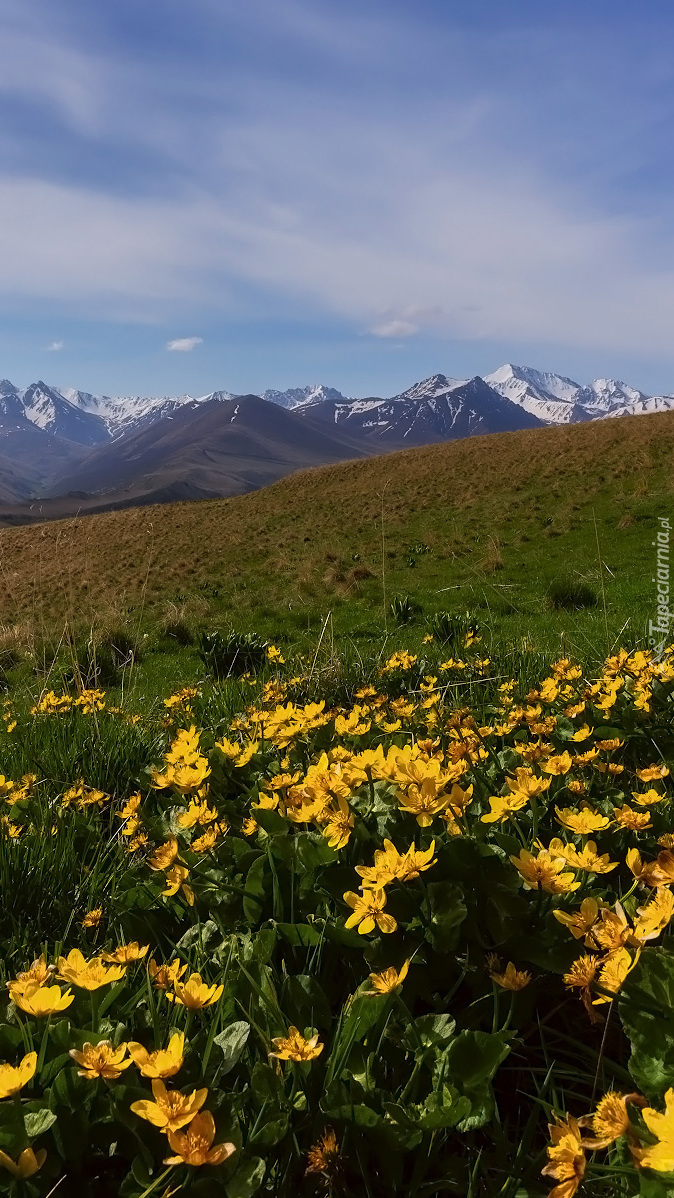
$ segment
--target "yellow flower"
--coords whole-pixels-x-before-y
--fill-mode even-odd
[[[130,1055],[144,1077],[159,1079],[167,1078],[175,1075],[182,1066],[184,1058],[184,1046],[185,1036],[183,1032],[174,1032],[170,1039],[167,1048],[150,1052],[141,1044],[133,1041],[129,1042],[128,1047]]]
[[[642,1111],[642,1117],[652,1135],[658,1140],[654,1145],[632,1149],[633,1155],[641,1167],[650,1168],[656,1171],[667,1172],[674,1171],[674,1088],[669,1088],[664,1096],[666,1112],[662,1113],[650,1107],[645,1107]]]
[[[586,954],[573,962],[569,971],[563,975],[563,980],[568,987],[586,989],[590,987],[596,976],[600,963],[600,958],[594,954]]]
[[[669,775],[669,770],[667,766],[662,764],[655,764],[636,771],[636,774],[640,781],[647,782],[656,780],[665,777]]]
[[[242,835],[248,837],[254,835],[258,828],[258,824],[254,819],[249,817],[243,820],[241,829]]]
[[[659,888],[649,903],[636,911],[639,918],[635,920],[633,932],[634,938],[641,943],[656,938],[670,922],[674,913],[674,894],[669,889]]]
[[[203,982],[199,973],[192,973],[186,983],[176,980],[174,984],[174,994],[167,994],[167,998],[193,1010],[200,1009],[213,1004],[219,1000],[224,991],[224,984],[209,985]]]
[[[374,930],[375,924],[382,933],[391,933],[395,931],[397,923],[393,917],[383,912],[388,898],[383,888],[366,890],[362,896],[352,892],[346,892],[343,896],[344,901],[353,909],[353,914],[347,918],[345,925],[347,929],[357,926],[360,934],[366,934]]]
[[[635,802],[640,806],[649,806],[657,803],[666,797],[651,787],[645,792],[631,792]]]
[[[608,828],[610,821],[608,817],[592,809],[585,804],[578,810],[555,807],[557,818],[562,825],[576,835],[582,835]]]
[[[638,812],[633,810],[626,803],[620,808],[614,808],[613,816],[615,822],[618,826],[638,831],[646,829],[652,826],[649,812],[645,811]]]
[[[203,1105],[208,1095],[208,1088],[196,1090],[187,1095],[178,1090],[168,1091],[161,1079],[156,1078],[152,1080],[153,1102],[149,1100],[141,1100],[131,1104],[130,1109],[141,1118],[151,1123],[164,1132],[179,1130],[191,1121]]]
[[[120,1044],[117,1048],[113,1048],[109,1040],[103,1040],[94,1046],[89,1042],[85,1042],[81,1051],[73,1049],[69,1050],[70,1056],[82,1067],[78,1072],[79,1076],[92,1080],[100,1076],[108,1080],[113,1080],[118,1078],[124,1070],[132,1064],[131,1058],[126,1056],[128,1044],[124,1043]]]
[[[307,1040],[295,1026],[290,1025],[287,1037],[279,1037],[271,1039],[277,1051],[270,1052],[269,1056],[282,1060],[307,1061],[314,1059],[323,1051],[324,1045],[320,1043],[318,1033]]]
[[[87,912],[81,922],[81,926],[84,928],[90,928],[99,926],[103,916],[103,908],[98,907]]]
[[[599,905],[596,899],[587,898],[582,901],[579,910],[571,914],[557,909],[553,911],[553,916],[568,929],[576,940],[587,935],[597,919],[599,911]]]
[[[32,1148],[28,1147],[21,1152],[16,1162],[6,1153],[0,1149],[0,1166],[5,1169],[13,1176],[19,1179],[25,1179],[31,1177],[40,1170],[47,1156],[47,1152],[44,1148],[34,1152]]]
[[[24,1056],[19,1066],[12,1066],[8,1064],[0,1064],[0,1100],[16,1095],[34,1075],[37,1062],[37,1052],[30,1052]]]
[[[526,886],[531,889],[539,888],[551,894],[567,893],[578,889],[581,883],[574,880],[574,875],[570,872],[565,872],[566,863],[563,857],[553,856],[548,850],[540,849],[536,858],[529,850],[522,849],[518,857],[511,856],[511,860],[522,877]]]
[[[531,976],[530,972],[517,970],[513,962],[509,961],[504,972],[499,972],[492,968],[489,969],[489,975],[496,984],[503,989],[511,991],[519,991],[528,985],[531,980]]]
[[[215,824],[205,830],[202,835],[191,842],[190,847],[193,852],[202,853],[210,851],[216,844],[220,833],[222,829],[221,825]]]
[[[28,987],[34,984],[38,986],[42,985],[51,978],[55,970],[55,966],[47,964],[44,953],[38,959],[34,960],[31,966],[27,971],[21,972],[17,975],[17,978],[7,984],[9,989],[15,992],[21,992]]]
[[[176,837],[172,837],[156,849],[149,859],[147,863],[150,869],[158,871],[168,869],[176,858],[178,853],[178,843]]]
[[[59,986],[42,986],[37,983],[31,983],[18,989],[10,982],[9,987],[10,996],[16,1005],[28,1014],[36,1018],[45,1017],[68,1008],[74,1000],[74,996],[69,988],[63,993]]]
[[[568,751],[564,751],[562,754],[551,756],[547,761],[542,763],[541,767],[544,772],[556,776],[565,775],[572,768],[573,760]]]
[[[636,878],[650,887],[655,888],[674,882],[674,852],[667,850],[660,852],[656,860],[643,863],[639,851],[635,848],[630,848],[626,855],[626,863]]]
[[[481,821],[486,823],[503,822],[516,812],[527,806],[531,797],[523,791],[515,791],[502,796],[490,796],[490,812],[481,816]]]
[[[187,964],[181,962],[177,959],[165,964],[159,964],[152,958],[148,964],[148,972],[153,983],[156,988],[166,990],[172,987],[176,981],[180,979],[187,969]]]
[[[630,1094],[626,1096],[613,1091],[608,1091],[599,1102],[592,1118],[592,1128],[597,1139],[592,1143],[592,1147],[606,1147],[628,1132],[630,1127],[630,1117],[625,1104],[629,1101],[641,1106],[645,1105],[645,1100],[639,1094]]]
[[[611,1002],[620,989],[627,975],[637,963],[640,949],[633,960],[627,948],[620,948],[610,954],[601,967],[597,982],[607,993],[600,993],[593,1001],[594,1006]]]
[[[329,814],[329,818],[323,830],[323,834],[331,848],[338,849],[345,847],[349,840],[355,821],[348,804],[344,798],[338,797],[338,809],[332,808]]]
[[[587,740],[592,735],[592,731],[587,723],[585,723],[573,733],[571,739],[576,742],[581,742]]]
[[[604,873],[611,872],[619,863],[610,861],[608,854],[598,854],[595,840],[589,839],[580,851],[573,845],[565,844],[558,838],[552,838],[549,847],[550,852],[562,858],[575,868],[594,873]]]
[[[560,1183],[550,1193],[548,1198],[572,1198],[583,1178],[586,1165],[585,1155],[580,1135],[580,1129],[576,1120],[570,1117],[565,1121],[559,1119],[555,1125],[549,1125],[552,1143],[546,1150],[551,1162],[541,1171],[543,1175],[552,1177]]]
[[[137,941],[135,941],[120,946],[111,952],[105,951],[101,952],[101,959],[105,962],[127,966],[140,960],[148,953],[149,944],[141,947]]]
[[[97,990],[103,986],[120,980],[125,974],[125,965],[116,965],[106,966],[101,958],[92,958],[87,962],[80,950],[72,949],[67,957],[58,957],[58,976],[69,984],[91,991]]]
[[[399,989],[407,975],[410,963],[409,959],[404,962],[399,971],[393,967],[389,967],[380,973],[371,973],[369,976],[374,988],[373,990],[363,992],[369,995],[383,995],[395,992]]]
[[[165,889],[161,891],[162,896],[170,897],[176,894],[181,889],[189,906],[194,905],[194,891],[185,883],[189,875],[189,871],[185,866],[175,864],[166,870],[165,878],[166,884]]]
[[[195,1167],[199,1167],[205,1164],[216,1166],[227,1160],[237,1150],[232,1142],[225,1142],[212,1146],[215,1135],[215,1124],[212,1114],[208,1111],[203,1111],[194,1117],[185,1131],[168,1132],[168,1142],[175,1155],[164,1160],[164,1165],[176,1165],[185,1164]]]
[[[333,1128],[327,1128],[316,1144],[312,1145],[307,1154],[308,1164],[305,1171],[307,1175],[324,1173],[331,1174],[336,1168],[340,1154],[338,1141]]]

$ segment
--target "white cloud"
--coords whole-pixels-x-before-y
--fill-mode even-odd
[[[301,0],[277,6],[250,0],[255,18],[267,9],[276,22],[294,23],[313,71],[275,71],[284,54],[246,60],[224,72],[202,71],[188,53],[179,72],[176,63],[78,48],[76,36],[64,38],[47,2],[11,0],[15,26],[0,47],[0,86],[47,103],[79,137],[66,181],[56,182],[40,158],[21,175],[0,174],[0,307],[27,312],[47,302],[88,317],[195,327],[215,310],[246,315],[258,299],[285,318],[337,316],[381,339],[400,339],[426,332],[457,338],[553,344],[672,357],[671,312],[674,307],[674,236],[666,209],[645,205],[638,217],[621,208],[620,171],[633,169],[610,81],[586,70],[591,41],[575,61],[573,80],[598,90],[579,93],[589,117],[583,128],[584,169],[572,155],[578,139],[552,120],[572,93],[566,73],[549,69],[557,54],[554,31],[535,53],[519,30],[500,41],[482,28],[473,44],[454,38],[447,86],[432,64],[449,48],[416,19],[410,24],[376,19],[358,27],[346,11],[325,22]],[[197,12],[212,8],[213,19],[246,20],[244,8],[229,0],[194,0]],[[116,154],[123,142],[132,167],[96,178],[99,150]],[[166,343],[169,352],[191,352],[203,339],[185,336]],[[644,65],[632,56],[640,74],[627,102],[636,119]],[[412,73],[420,87],[399,88],[400,66]],[[601,157],[602,134],[615,130],[610,159]],[[346,87],[357,46],[357,77]],[[149,182],[136,166],[148,162]]]
[[[374,336],[385,339],[390,338],[404,338],[412,336],[419,331],[419,326],[407,320],[393,319],[377,324],[368,330]]]
[[[46,347],[48,352],[57,352],[63,349],[65,344],[64,340],[54,340]]]
[[[170,340],[166,343],[166,350],[174,352],[190,352],[198,345],[203,343],[203,338],[196,336],[187,338],[181,338]]]

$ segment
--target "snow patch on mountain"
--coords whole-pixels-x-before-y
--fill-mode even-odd
[[[299,388],[292,388],[285,391],[270,389],[263,391],[262,398],[287,409],[291,409],[308,404],[327,401],[336,403],[343,402],[350,402],[348,398],[335,389],[321,384],[314,384]]]

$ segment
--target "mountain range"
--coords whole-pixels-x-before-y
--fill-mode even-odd
[[[465,380],[434,374],[392,397],[349,398],[333,388],[318,385],[239,396],[224,390],[203,395],[111,397],[38,382],[22,389],[7,380],[0,381],[0,522],[19,522],[131,504],[238,494],[261,487],[299,468],[476,435],[640,414],[674,409],[674,395],[649,396],[624,382],[600,378],[585,386],[558,374],[507,364],[492,373]]]

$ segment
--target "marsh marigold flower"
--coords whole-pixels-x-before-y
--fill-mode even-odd
[[[640,781],[645,782],[653,781],[668,776],[670,771],[666,765],[662,764],[654,764],[647,767],[637,770],[636,774]]]
[[[31,1177],[39,1171],[46,1159],[48,1152],[44,1149],[39,1149],[36,1153],[32,1148],[28,1147],[21,1152],[16,1162],[6,1153],[0,1149],[0,1166],[8,1171],[13,1177],[24,1180]]]
[[[224,984],[209,985],[203,982],[199,973],[192,973],[186,983],[176,980],[174,984],[174,994],[167,994],[167,998],[191,1009],[201,1009],[218,1001],[224,991]]]
[[[0,1099],[5,1099],[15,1095],[34,1077],[37,1061],[37,1052],[31,1052],[25,1055],[18,1066],[13,1066],[5,1063],[0,1065]]]
[[[552,1143],[546,1150],[550,1160],[542,1171],[542,1175],[552,1177],[559,1183],[550,1193],[548,1198],[573,1198],[584,1176],[586,1164],[585,1154],[581,1139],[580,1127],[575,1119],[569,1117],[565,1120],[559,1120],[553,1125],[548,1125]]]
[[[152,1090],[154,1101],[142,1100],[132,1103],[130,1109],[141,1118],[151,1123],[164,1132],[179,1130],[191,1121],[203,1105],[208,1095],[208,1088],[203,1088],[184,1095],[180,1090],[167,1090],[162,1080],[155,1078],[152,1082]]]
[[[175,1075],[182,1066],[184,1059],[184,1046],[185,1036],[183,1032],[175,1032],[171,1037],[167,1047],[150,1052],[138,1042],[130,1041],[128,1045],[128,1052],[143,1076],[158,1079],[164,1079]]]
[[[271,1051],[268,1055],[282,1060],[303,1061],[309,1061],[314,1059],[323,1051],[324,1045],[320,1043],[318,1033],[307,1039],[299,1031],[295,1026],[291,1024],[286,1037],[272,1038],[276,1051]]]
[[[614,1091],[609,1091],[601,1099],[594,1114],[583,1121],[586,1126],[589,1122],[596,1137],[595,1141],[588,1142],[588,1146],[595,1148],[602,1148],[606,1147],[622,1136],[628,1133],[630,1129],[630,1117],[627,1108],[627,1101],[639,1106],[646,1106],[646,1100],[641,1096],[635,1093],[624,1096]]]
[[[65,957],[58,957],[58,976],[71,985],[91,991],[120,980],[125,974],[125,965],[106,966],[103,960],[99,956],[86,961],[80,950],[74,949]]]
[[[114,950],[110,951],[102,951],[100,955],[102,960],[108,963],[112,963],[127,966],[141,960],[148,953],[149,944],[141,947],[137,941],[135,941],[120,946]]]
[[[36,1018],[46,1017],[66,1009],[71,1005],[75,996],[69,988],[63,993],[58,985],[49,986],[32,983],[19,989],[10,982],[9,987],[10,997],[19,1008],[28,1014]]]
[[[391,933],[395,931],[397,923],[393,917],[384,913],[387,897],[384,888],[379,888],[365,891],[363,895],[359,895],[353,892],[345,892],[343,896],[344,901],[353,909],[353,914],[344,922],[347,929],[358,925],[358,931],[361,935],[371,933],[376,925],[382,933]]]
[[[404,962],[399,971],[394,967],[388,967],[380,973],[371,973],[369,976],[374,988],[372,990],[363,992],[370,996],[383,995],[396,992],[401,986],[408,973],[410,963],[409,959]]]
[[[549,847],[549,851],[554,854],[565,859],[573,868],[600,874],[611,872],[619,863],[610,861],[608,854],[598,854],[595,840],[588,839],[582,849],[578,850],[574,845],[566,844],[558,838],[552,838]]]
[[[646,829],[652,826],[649,811],[634,811],[628,804],[624,804],[621,808],[615,808],[613,814],[614,821],[618,826],[637,831]]]
[[[317,1142],[309,1150],[307,1155],[308,1163],[305,1171],[307,1175],[322,1173],[331,1174],[335,1171],[340,1155],[339,1145],[333,1128],[328,1128]]]
[[[166,964],[159,964],[152,958],[148,964],[148,973],[153,983],[156,988],[166,990],[171,988],[174,984],[174,982],[180,979],[187,969],[187,963],[181,963],[178,958]]]
[[[527,850],[523,849],[518,856],[511,856],[511,860],[523,879],[525,886],[531,889],[541,889],[551,894],[566,893],[576,890],[580,887],[581,883],[574,880],[574,874],[566,870],[566,861],[561,856],[553,856],[548,850],[540,849],[536,857]]]
[[[521,971],[517,969],[513,962],[509,961],[504,972],[499,970],[497,959],[492,956],[488,960],[488,968],[489,976],[496,985],[503,989],[515,992],[525,988],[531,981],[531,973],[525,970]]]
[[[100,1077],[110,1080],[117,1079],[125,1069],[132,1064],[131,1058],[127,1056],[127,1043],[122,1043],[117,1048],[113,1048],[109,1040],[103,1040],[94,1046],[89,1042],[85,1042],[81,1051],[74,1049],[69,1050],[69,1055],[82,1067],[78,1071],[79,1076],[93,1080]]]
[[[91,910],[86,913],[81,922],[81,926],[84,928],[94,928],[99,926],[103,917],[103,908],[99,907]]]
[[[237,1150],[232,1142],[224,1142],[213,1146],[215,1135],[215,1124],[212,1114],[208,1111],[202,1111],[192,1119],[188,1127],[181,1131],[168,1131],[168,1140],[171,1150],[177,1155],[164,1159],[163,1164],[168,1165],[177,1165],[184,1164],[194,1167],[206,1165],[216,1166],[221,1164]]]
[[[608,817],[594,810],[587,805],[583,805],[578,811],[570,808],[561,809],[556,806],[555,810],[558,821],[571,832],[577,835],[584,835],[607,828],[610,822]]]
[[[664,1096],[665,1104],[665,1112],[661,1113],[650,1107],[645,1107],[642,1111],[642,1117],[648,1129],[657,1140],[655,1144],[639,1148],[632,1148],[632,1154],[640,1166],[663,1172],[674,1172],[674,1088],[669,1088]]]
[[[587,936],[598,917],[600,906],[596,899],[587,898],[582,901],[579,909],[571,914],[557,909],[553,910],[553,915],[558,921],[568,928],[575,939]]]
[[[628,974],[638,962],[640,949],[636,954],[633,960],[627,948],[620,948],[610,954],[606,961],[601,965],[597,982],[607,993],[600,993],[593,1001],[593,1005],[599,1005],[611,1002],[620,989]]]

